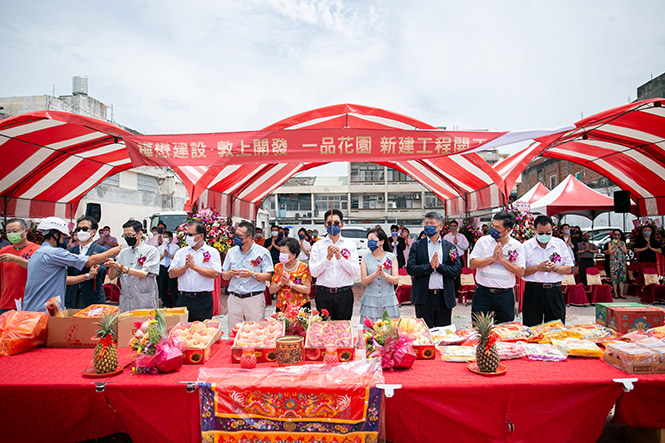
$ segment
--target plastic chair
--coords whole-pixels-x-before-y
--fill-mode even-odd
[[[588,282],[587,291],[589,294],[589,300],[591,304],[595,304],[599,302],[608,303],[613,302],[612,292],[612,288],[610,285],[601,283],[599,284],[591,283],[592,279],[588,278],[593,276],[597,276],[600,281],[600,274],[598,268],[594,267],[589,267],[591,268],[587,268],[587,280]]]
[[[576,283],[574,274],[564,275],[564,279],[562,282],[562,292],[563,292],[566,305],[587,306],[589,303],[586,292],[582,283]]]
[[[658,299],[660,301],[665,300],[665,285],[658,284],[658,274],[656,268],[645,268],[643,271],[643,278],[646,284],[642,288],[640,301],[643,303],[652,304]]]
[[[401,306],[403,304],[411,304],[410,298],[412,286],[411,278],[408,274],[405,268],[401,268],[398,270],[399,278],[398,285],[396,291],[396,296],[398,300],[398,304]]]
[[[627,295],[638,296],[640,295],[640,290],[639,279],[638,275],[640,271],[639,263],[633,262],[627,266]]]
[[[466,307],[468,301],[472,300],[476,288],[475,275],[475,270],[467,267],[462,267],[462,273],[461,280],[469,280],[463,282],[460,286],[458,292],[458,303],[463,303]]]

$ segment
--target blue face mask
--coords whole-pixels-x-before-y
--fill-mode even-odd
[[[493,239],[498,240],[500,237],[500,232],[496,229],[493,227],[491,227],[490,230],[489,234]]]
[[[332,225],[326,227],[327,233],[332,236],[336,236],[340,234],[341,228],[339,225]]]
[[[541,234],[537,234],[536,237],[538,242],[543,243],[541,244],[546,244],[551,240],[552,236],[553,235]]]
[[[234,244],[237,246],[241,247],[243,244],[243,240],[245,240],[241,237],[236,235],[234,238]]]
[[[305,239],[305,235],[303,234],[299,234],[299,238],[302,240]]]
[[[160,228],[162,227],[158,228],[158,233],[161,234],[164,232],[164,228]]]
[[[377,249],[378,249],[378,241],[376,240],[368,240],[367,244],[369,249],[373,252]]]
[[[431,237],[437,234],[437,227],[432,225],[425,225],[423,231],[424,229],[424,233],[429,237]]]

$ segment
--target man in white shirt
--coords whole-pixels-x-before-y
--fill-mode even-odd
[[[527,326],[533,326],[558,319],[565,323],[566,307],[562,291],[561,282],[565,274],[571,274],[573,263],[566,244],[562,239],[552,237],[553,223],[549,217],[542,215],[536,218],[534,222],[536,236],[528,240],[523,244],[526,263],[526,267],[524,275],[525,285],[523,304],[523,324]]]
[[[311,251],[309,264],[311,275],[317,279],[315,302],[318,310],[326,309],[330,314],[332,320],[351,320],[353,311],[354,298],[352,288],[354,280],[360,269],[358,254],[354,242],[341,236],[341,230],[343,226],[343,213],[337,209],[327,210],[324,216],[325,224],[328,235],[314,244]]]
[[[452,220],[449,225],[451,231],[442,238],[455,245],[457,249],[457,253],[460,261],[463,265],[465,263],[464,256],[465,253],[469,247],[469,242],[465,235],[459,233],[459,225],[456,220]],[[458,298],[458,291],[461,284],[460,277],[455,278],[455,297]]]
[[[160,254],[160,271],[158,279],[159,294],[164,307],[175,307],[178,297],[178,279],[169,277],[169,269],[176,252],[181,248],[175,243],[173,243],[173,235],[171,231],[166,231],[162,234],[163,238],[162,244],[157,247]]]
[[[470,255],[469,268],[476,269],[476,280],[477,286],[473,297],[472,312],[486,312],[493,311],[495,323],[502,323],[514,320],[515,312],[515,298],[513,289],[516,283],[516,276],[520,277],[524,274],[525,264],[524,250],[522,244],[510,236],[513,227],[515,223],[515,216],[511,213],[503,211],[494,215],[490,230],[490,234],[479,239]]]
[[[166,224],[160,220],[156,228],[152,228],[153,235],[146,241],[149,245],[153,246],[159,249],[162,244],[164,240],[163,241],[164,234],[167,230]]]
[[[201,221],[191,221],[187,224],[186,235],[187,246],[177,250],[169,267],[169,278],[178,278],[178,286],[179,294],[176,305],[187,307],[189,314],[189,321],[200,321],[212,318],[213,312],[213,302],[212,293],[214,289],[214,281],[221,272],[221,260],[218,250],[205,244],[206,227]]]
[[[228,302],[228,328],[230,332],[236,324],[245,321],[259,321],[265,319],[265,301],[264,292],[266,288],[266,283],[271,279],[274,268],[271,256],[268,250],[254,242],[255,227],[251,222],[242,221],[235,231],[234,246],[227,252],[222,269],[222,275],[225,280],[230,280],[228,288],[229,295]]]

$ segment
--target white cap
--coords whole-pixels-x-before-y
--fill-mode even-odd
[[[64,234],[64,235],[69,236],[69,232],[67,224],[63,219],[56,217],[45,217],[40,223],[37,228],[38,230],[46,232],[52,230],[56,230]]]

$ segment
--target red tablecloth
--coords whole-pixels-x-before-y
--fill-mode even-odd
[[[466,364],[441,362],[437,355],[436,361],[417,361],[411,370],[385,373],[386,382],[404,385],[385,404],[386,437],[391,442],[442,441],[442,435],[448,441],[596,441],[611,407],[620,396],[615,420],[637,426],[665,427],[665,406],[662,401],[665,390],[665,375],[630,376],[596,359],[571,359],[561,363],[532,362],[524,360],[507,361],[508,374],[498,377],[485,377],[468,372]],[[187,393],[184,381],[196,381],[200,365],[186,365],[174,374],[133,375],[127,370],[118,376],[93,379],[84,377],[81,373],[92,357],[93,349],[55,349],[41,348],[28,353],[0,358],[0,412],[3,441],[72,441],[95,438],[117,432],[128,432],[134,442],[167,441],[200,441],[199,402],[197,393]],[[209,367],[239,367],[230,363],[230,342],[215,346],[216,352],[204,366]],[[639,377],[633,392],[622,393],[622,387],[611,379]],[[94,382],[110,382],[103,393],[96,393]]]

